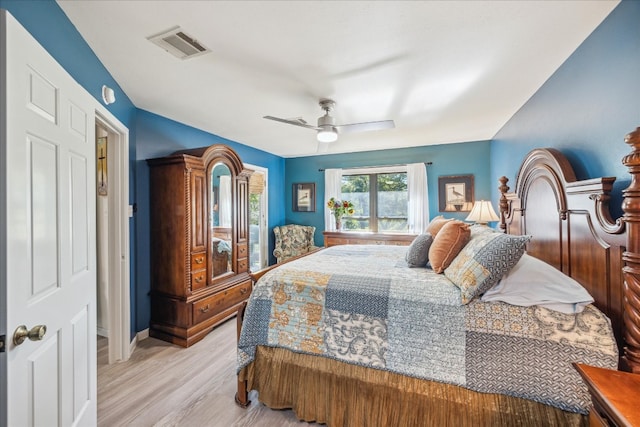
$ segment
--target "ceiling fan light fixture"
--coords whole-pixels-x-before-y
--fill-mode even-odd
[[[337,132],[333,129],[322,129],[317,132],[317,139],[319,142],[328,143],[333,142],[337,140],[338,136]]]
[[[271,116],[262,116],[267,119],[296,126],[316,130],[319,152],[326,152],[328,148],[328,144],[334,142],[338,139],[338,134],[351,133],[394,128],[394,120],[387,120],[370,122],[356,123],[337,125],[334,117],[329,114],[335,108],[335,101],[330,99],[322,98],[319,103],[320,107],[324,110],[325,114],[317,119],[317,126],[310,125],[300,118],[291,119],[287,119]]]

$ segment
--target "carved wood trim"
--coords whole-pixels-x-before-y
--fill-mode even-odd
[[[536,149],[530,152],[525,159],[518,173],[515,191],[521,199],[521,208],[526,211],[527,207],[526,202],[529,188],[534,181],[541,178],[546,179],[550,182],[551,189],[561,189],[565,187],[566,183],[576,181],[575,173],[567,160],[558,150],[550,148]],[[562,220],[566,219],[567,209],[567,201],[565,191],[554,191],[556,196],[556,203],[558,207],[558,212]]]
[[[185,211],[185,225],[184,229],[185,237],[184,244],[185,242],[185,283],[187,286],[186,294],[190,295],[192,294],[191,271],[191,216],[191,182],[192,168],[185,168],[183,185],[184,183]]]
[[[233,176],[240,176],[243,172],[245,170],[242,162],[238,155],[226,145],[216,144],[207,148],[202,155],[202,161],[204,165],[209,165],[213,159],[216,163],[221,161],[229,166]]]
[[[631,182],[628,188],[623,191],[623,218],[627,226],[627,250],[623,253],[623,258],[626,264],[623,269],[624,279],[624,320],[625,328],[624,335],[625,343],[623,359],[626,368],[633,372],[640,373],[640,176],[640,127],[625,137],[625,141],[631,148],[632,152],[623,158],[622,162],[628,169],[631,176]]]
[[[501,194],[499,202],[499,207],[500,217],[499,228],[504,232],[506,232],[506,217],[508,216],[509,208],[509,204],[506,195],[510,188],[507,184],[509,180],[506,176],[502,176],[497,180],[500,182],[500,186],[498,188]]]
[[[620,234],[624,232],[626,227],[622,217],[615,220],[612,219],[609,206],[610,196],[616,178],[612,177],[603,177],[586,180],[578,181],[571,183],[567,183],[566,188],[567,195],[587,194],[590,200],[594,200],[596,217],[601,228],[606,232],[610,234]]]

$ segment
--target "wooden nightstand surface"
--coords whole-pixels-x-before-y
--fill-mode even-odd
[[[327,247],[338,245],[354,244],[359,245],[386,245],[409,246],[417,235],[415,234],[393,233],[376,233],[370,232],[340,231],[324,231],[324,246]]]
[[[595,410],[602,416],[619,426],[640,426],[640,375],[621,371],[617,371],[580,364],[573,364],[589,388]]]

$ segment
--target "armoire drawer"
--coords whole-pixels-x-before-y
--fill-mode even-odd
[[[192,291],[193,291],[204,288],[207,284],[206,270],[199,270],[201,271],[193,272],[192,274],[191,287]]]
[[[206,266],[206,255],[205,251],[200,253],[192,253],[191,260],[191,270],[194,271],[200,270],[205,268]]]
[[[199,323],[247,299],[251,291],[251,282],[247,281],[231,287],[193,303],[193,315],[194,323]]]
[[[247,244],[238,244],[237,247],[237,257],[239,258],[243,258],[248,256],[248,248]]]

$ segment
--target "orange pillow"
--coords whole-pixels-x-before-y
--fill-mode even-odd
[[[471,233],[470,229],[470,225],[458,220],[452,220],[444,224],[436,236],[429,250],[429,262],[433,270],[437,273],[442,273],[449,265],[467,243],[469,242]]]
[[[444,217],[440,215],[431,220],[427,227],[426,232],[430,234],[435,238],[438,233],[444,225],[453,220],[453,218],[444,218]]]

